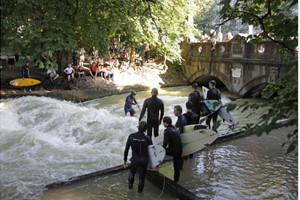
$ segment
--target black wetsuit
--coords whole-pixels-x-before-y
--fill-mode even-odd
[[[126,99],[124,107],[128,108],[132,108],[132,105],[136,105],[137,103],[136,99],[131,96],[133,95],[128,95]]]
[[[215,88],[212,88],[208,90],[207,95],[207,100],[216,100],[220,101],[221,99],[221,94],[219,90]],[[208,116],[208,117],[206,121],[206,123],[209,128],[211,127],[210,124],[212,118],[214,124],[216,120],[217,122],[218,113],[217,111],[215,112]]]
[[[192,105],[191,111],[192,109],[192,111],[200,116],[200,103],[203,98],[199,92],[200,91],[195,90],[193,95],[194,96],[190,97],[190,101]]]
[[[152,97],[145,100],[140,116],[139,121],[141,121],[147,109],[147,134],[151,139],[152,135],[152,128],[154,128],[154,136],[157,137],[158,135],[158,130],[161,119],[162,120],[164,113],[164,104],[162,100],[158,98],[156,97],[158,96],[153,95]],[[160,112],[160,117],[159,114],[159,110]]]
[[[29,66],[24,65],[22,68],[22,72],[23,78],[29,78]]]
[[[185,117],[186,121],[186,125],[197,124],[199,123],[199,115],[195,114],[197,113],[191,112],[187,112],[182,115]]]
[[[176,121],[175,127],[179,128],[180,132],[183,133],[184,126],[187,124],[186,119],[183,115],[179,115],[181,116],[178,116],[177,123]]]
[[[163,146],[166,150],[166,154],[172,156],[173,156],[174,177],[174,181],[177,182],[178,182],[180,175],[180,168],[181,168],[183,163],[182,154],[182,145],[180,133],[180,130],[171,125],[169,125],[164,131],[164,137]]]
[[[137,168],[141,168],[139,170],[139,182],[138,191],[140,192],[143,190],[144,186],[144,181],[148,164],[148,146],[152,144],[152,142],[150,138],[143,133],[141,132],[137,132],[130,135],[129,136],[126,145],[124,153],[124,162],[127,162],[127,158],[129,149],[131,146],[132,151],[132,155],[130,168],[129,179],[129,188],[131,189],[133,185],[134,181],[134,178]]]

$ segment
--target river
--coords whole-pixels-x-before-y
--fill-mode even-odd
[[[81,103],[75,103],[44,97],[35,97],[29,96],[16,99],[2,100],[0,104],[0,165],[1,169],[0,180],[1,199],[58,199],[58,195],[54,197],[50,190],[45,192],[45,185],[55,181],[92,172],[122,164],[123,158],[124,145],[129,134],[137,130],[137,119],[124,116],[123,106],[126,95],[124,94],[94,100]],[[297,157],[292,154],[285,155],[285,149],[280,146],[286,140],[287,128],[282,131],[278,131],[262,137],[252,136],[226,142],[209,148],[197,154],[195,158],[186,161],[179,183],[197,194],[200,198],[217,199],[259,199],[264,198],[297,199],[298,175],[298,168]],[[117,199],[152,199],[158,197],[161,191],[154,186],[147,182],[143,196],[138,195],[134,192],[130,192],[126,189],[127,173],[122,173],[117,176],[100,179],[98,183],[94,185],[90,183],[76,185],[68,189],[66,198],[73,199],[84,199],[84,196],[80,196],[78,191],[86,190],[90,198]],[[175,88],[159,89],[159,97],[165,102],[165,115],[171,116],[174,122],[173,106],[179,104],[185,109],[184,105],[191,90],[191,87],[177,87]],[[257,120],[258,112],[248,117],[249,112],[242,114],[240,110],[236,110],[231,113],[239,123],[236,128],[241,128],[244,124]],[[137,99],[141,107],[145,98],[150,97],[150,91],[138,92]],[[221,95],[223,103],[231,103],[224,90]],[[226,132],[228,125],[222,124],[218,132]],[[239,99],[234,102],[240,106],[247,100]],[[163,194],[162,199],[174,199],[173,197]],[[261,103],[261,100],[247,99],[251,102]],[[160,126],[160,134],[164,128]]]

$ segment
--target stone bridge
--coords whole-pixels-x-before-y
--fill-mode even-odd
[[[188,43],[186,42],[181,44],[182,54],[182,68],[184,73],[189,81],[203,83],[207,84],[209,80],[213,79],[220,83],[221,82],[230,92],[242,97],[262,88],[268,83],[277,80],[281,75],[289,70],[289,66],[283,63],[279,58],[279,45],[271,41],[266,41],[256,44],[247,43],[241,36],[237,35],[230,42],[218,42],[214,50],[212,50],[211,42],[205,43]],[[293,46],[291,41],[289,45]]]

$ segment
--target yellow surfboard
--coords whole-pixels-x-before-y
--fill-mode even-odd
[[[17,78],[19,79],[15,79],[10,81],[10,85],[14,86],[23,87],[36,85],[41,83],[41,81],[36,79],[28,78]]]

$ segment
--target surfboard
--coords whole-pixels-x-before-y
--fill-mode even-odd
[[[207,144],[211,144],[212,143],[217,139],[219,135],[215,131],[208,129],[201,129],[199,130],[191,131],[186,133],[182,133],[181,136],[183,151],[182,156],[186,156],[198,151],[204,148]]]
[[[225,122],[232,124],[235,124],[236,122],[234,118],[232,117],[231,113],[227,111],[227,107],[225,106],[223,106],[219,109],[218,114]]]
[[[204,86],[202,86],[202,90],[204,97],[204,99],[207,99],[207,93],[209,89]]]
[[[188,125],[184,126],[183,132],[185,133],[193,131],[202,129],[206,129],[207,127],[207,125],[193,124],[192,125]]]
[[[148,168],[152,168],[157,166],[164,160],[166,153],[165,149],[162,146],[158,145],[149,145],[148,148],[148,159],[149,157],[148,162]]]
[[[220,101],[216,100],[206,100],[204,101],[203,101],[207,107],[211,112],[215,112],[221,108],[222,104]]]
[[[19,79],[15,79],[10,81],[10,85],[19,87],[23,87],[36,85],[41,83],[41,81],[36,79],[28,78],[17,78]]]

